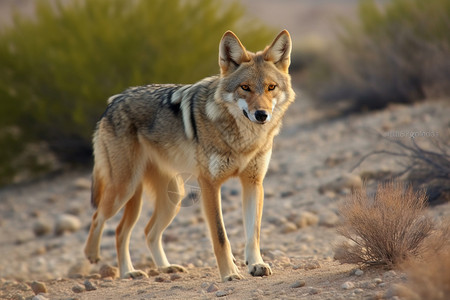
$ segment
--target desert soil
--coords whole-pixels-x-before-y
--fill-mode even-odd
[[[390,138],[408,142],[405,132],[434,132],[435,136],[416,137],[416,141],[424,145],[449,138],[450,106],[448,100],[439,100],[411,105],[394,105],[382,111],[331,119],[313,107],[307,98],[299,93],[298,98],[287,113],[281,134],[276,137],[272,160],[265,181],[265,205],[262,225],[261,248],[264,258],[272,267],[274,275],[257,279],[247,274],[243,259],[244,242],[239,185],[237,180],[231,180],[222,188],[223,210],[227,231],[237,263],[244,275],[244,280],[221,283],[199,201],[186,202],[164,236],[165,248],[170,262],[185,266],[189,273],[162,274],[155,269],[145,243],[144,228],[152,211],[151,199],[145,202],[141,216],[131,238],[131,255],[135,266],[148,272],[151,277],[137,280],[126,279],[100,278],[99,269],[103,264],[116,265],[114,230],[120,218],[120,214],[108,222],[102,240],[102,261],[97,265],[88,265],[82,253],[93,209],[90,204],[90,175],[88,171],[68,173],[37,182],[3,189],[0,194],[0,299],[30,299],[35,295],[30,286],[33,281],[43,282],[48,290],[35,299],[138,299],[159,298],[182,299],[208,299],[222,297],[233,299],[371,299],[396,297],[396,284],[407,282],[407,277],[399,270],[392,271],[382,268],[362,268],[360,272],[357,265],[341,264],[334,259],[334,246],[342,239],[335,230],[339,224],[338,204],[348,196],[351,187],[360,185],[360,175],[375,178],[401,169],[398,158],[382,155],[370,157],[352,171],[362,156],[372,151],[391,148]],[[429,208],[429,213],[438,218],[450,215],[450,203]],[[91,291],[86,290],[85,283],[93,285],[96,289]],[[376,181],[369,180],[369,188]]]

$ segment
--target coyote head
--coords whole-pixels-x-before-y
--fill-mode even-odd
[[[287,100],[289,91],[291,90],[290,81],[288,70],[290,63],[291,43],[291,39],[288,31],[283,30],[265,50],[254,53],[247,51],[238,38],[233,32],[227,31],[223,36],[219,48],[219,64],[221,72],[221,86],[219,89],[219,96],[220,100],[226,102],[228,110],[236,117],[246,117],[252,122],[263,124],[270,122],[272,118],[273,113],[277,106]]]

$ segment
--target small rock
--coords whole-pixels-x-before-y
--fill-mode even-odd
[[[310,270],[317,269],[321,267],[320,263],[316,260],[311,260],[313,261],[309,261],[302,267],[306,270]]]
[[[363,289],[357,288],[359,289],[356,289],[352,292],[355,294],[362,294],[364,292]]]
[[[357,276],[361,276],[365,273],[360,269],[356,269],[354,272],[354,275]]]
[[[319,191],[322,195],[328,191],[336,192],[337,193],[341,193],[346,191],[351,190],[361,189],[363,184],[361,177],[359,175],[351,174],[345,174],[336,180],[323,185],[319,187]]]
[[[300,212],[294,221],[298,228],[304,228],[308,226],[313,226],[317,225],[319,221],[319,217],[311,212],[303,211],[304,212]]]
[[[110,278],[114,279],[119,277],[119,272],[118,268],[106,264],[102,266],[99,271],[101,278],[112,277]]]
[[[328,211],[321,212],[319,216],[319,225],[327,227],[334,227],[338,224],[340,220],[336,213],[330,210],[326,210]]]
[[[30,298],[33,300],[48,300],[48,298],[47,298],[41,294],[37,295],[32,297],[34,298]]]
[[[55,234],[57,235],[61,235],[67,232],[73,232],[77,231],[81,228],[81,224],[80,220],[76,216],[65,214],[63,214],[58,217],[55,223]]]
[[[37,237],[42,236],[49,233],[51,230],[51,225],[45,220],[40,219],[36,221],[33,226],[33,231],[34,233]]]
[[[78,284],[72,287],[72,291],[75,293],[81,293],[85,291],[85,288],[82,286]]]
[[[346,290],[353,289],[355,287],[354,283],[350,282],[344,282],[341,286],[342,289]]]
[[[305,284],[306,284],[304,280],[299,280],[290,285],[290,288],[297,288],[305,286]]]
[[[284,224],[283,225],[283,226],[281,230],[281,232],[285,234],[288,233],[289,233],[297,231],[297,227],[296,224],[293,223],[288,221]]]
[[[90,271],[91,267],[90,263],[86,260],[81,260],[83,261],[78,262],[72,266],[71,267],[68,272],[68,277],[71,278],[81,278],[88,275]]]
[[[79,178],[74,182],[74,186],[76,189],[85,190],[90,190],[91,188],[91,181],[85,178]]]
[[[228,295],[230,293],[227,291],[220,290],[222,291],[217,291],[216,293],[216,297],[223,297]]]
[[[84,284],[86,291],[90,291],[97,290],[97,287],[90,282],[89,280],[85,280]]]
[[[171,274],[170,276],[170,280],[172,281],[182,278],[182,276],[176,273],[175,274]]]
[[[101,275],[98,273],[93,273],[95,274],[86,275],[85,277],[88,279],[101,279]]]
[[[213,283],[207,288],[207,292],[210,293],[215,292],[219,290],[219,286],[218,288],[217,284]]]
[[[383,278],[392,278],[397,276],[397,273],[393,270],[389,270],[391,271],[388,271],[383,274]]]
[[[150,269],[148,273],[148,275],[152,277],[154,276],[158,276],[160,274],[157,270],[153,269]]]
[[[48,291],[46,285],[44,283],[37,281],[33,281],[30,286],[35,295],[37,295],[41,293],[47,293]]]
[[[162,276],[156,276],[154,280],[156,282],[164,282],[167,280]]]
[[[313,295],[318,294],[320,293],[320,289],[314,287],[310,287],[308,290],[308,294]]]
[[[380,278],[374,278],[373,281],[376,285],[377,283],[377,285],[382,283],[384,281]]]

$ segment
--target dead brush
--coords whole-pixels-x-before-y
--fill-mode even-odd
[[[433,231],[434,225],[430,217],[425,214],[425,210],[427,198],[423,191],[414,192],[412,187],[405,187],[402,183],[392,181],[378,185],[375,197],[369,197],[366,192],[366,188],[355,190],[352,194],[340,207],[340,212],[344,222],[338,230],[340,234],[349,240],[337,246],[335,258],[341,262],[368,265],[387,265],[391,267],[400,263],[411,257],[418,256],[424,241]]]
[[[440,227],[428,238],[424,245],[421,259],[417,259],[406,262],[401,266],[406,273],[408,279],[406,285],[408,289],[412,292],[407,299],[417,299],[444,300],[448,299],[450,292],[450,218],[447,221],[442,223]]]

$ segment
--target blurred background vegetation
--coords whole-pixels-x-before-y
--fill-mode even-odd
[[[450,95],[450,0],[392,0],[381,6],[373,0],[364,0],[359,3],[356,20],[351,21],[341,19],[336,42],[320,52],[310,53],[303,85],[320,106],[330,106],[342,112],[353,112],[384,108],[390,103],[408,103]]]
[[[217,59],[219,39],[228,28],[235,31],[249,50],[258,50],[268,44],[277,32],[268,25],[276,19],[294,35],[294,49],[291,70],[295,87],[302,90],[302,95],[308,95],[319,108],[330,110],[339,115],[382,108],[392,103],[408,103],[450,95],[450,0],[360,0],[356,13],[339,20],[325,16],[326,20],[337,31],[319,39],[304,39],[300,36],[311,30],[315,15],[309,11],[302,15],[304,20],[292,23],[292,16],[271,14],[263,23],[252,17],[258,14],[258,8],[268,2],[258,0],[234,2],[218,0],[135,0],[131,1],[111,0],[35,0],[31,14],[15,13],[10,23],[0,27],[0,186],[32,177],[64,166],[85,165],[91,162],[91,136],[96,123],[106,106],[106,98],[131,86],[164,82],[192,83],[203,77],[218,73]],[[287,7],[289,12],[301,11],[307,1],[280,1],[277,5]],[[324,4],[342,12],[342,7],[357,0],[343,0],[337,4],[329,0]]]
[[[45,1],[37,1],[32,18],[16,13],[11,25],[1,29],[0,40],[0,186],[56,168],[55,163],[85,163],[91,161],[91,137],[95,124],[106,107],[106,98],[131,86],[164,82],[192,83],[203,77],[218,73],[218,44],[223,33],[229,29],[236,31],[249,50],[260,49],[273,39],[275,32],[255,20],[243,20],[244,10],[240,4],[213,0],[184,1],[180,0],[145,0]]]

